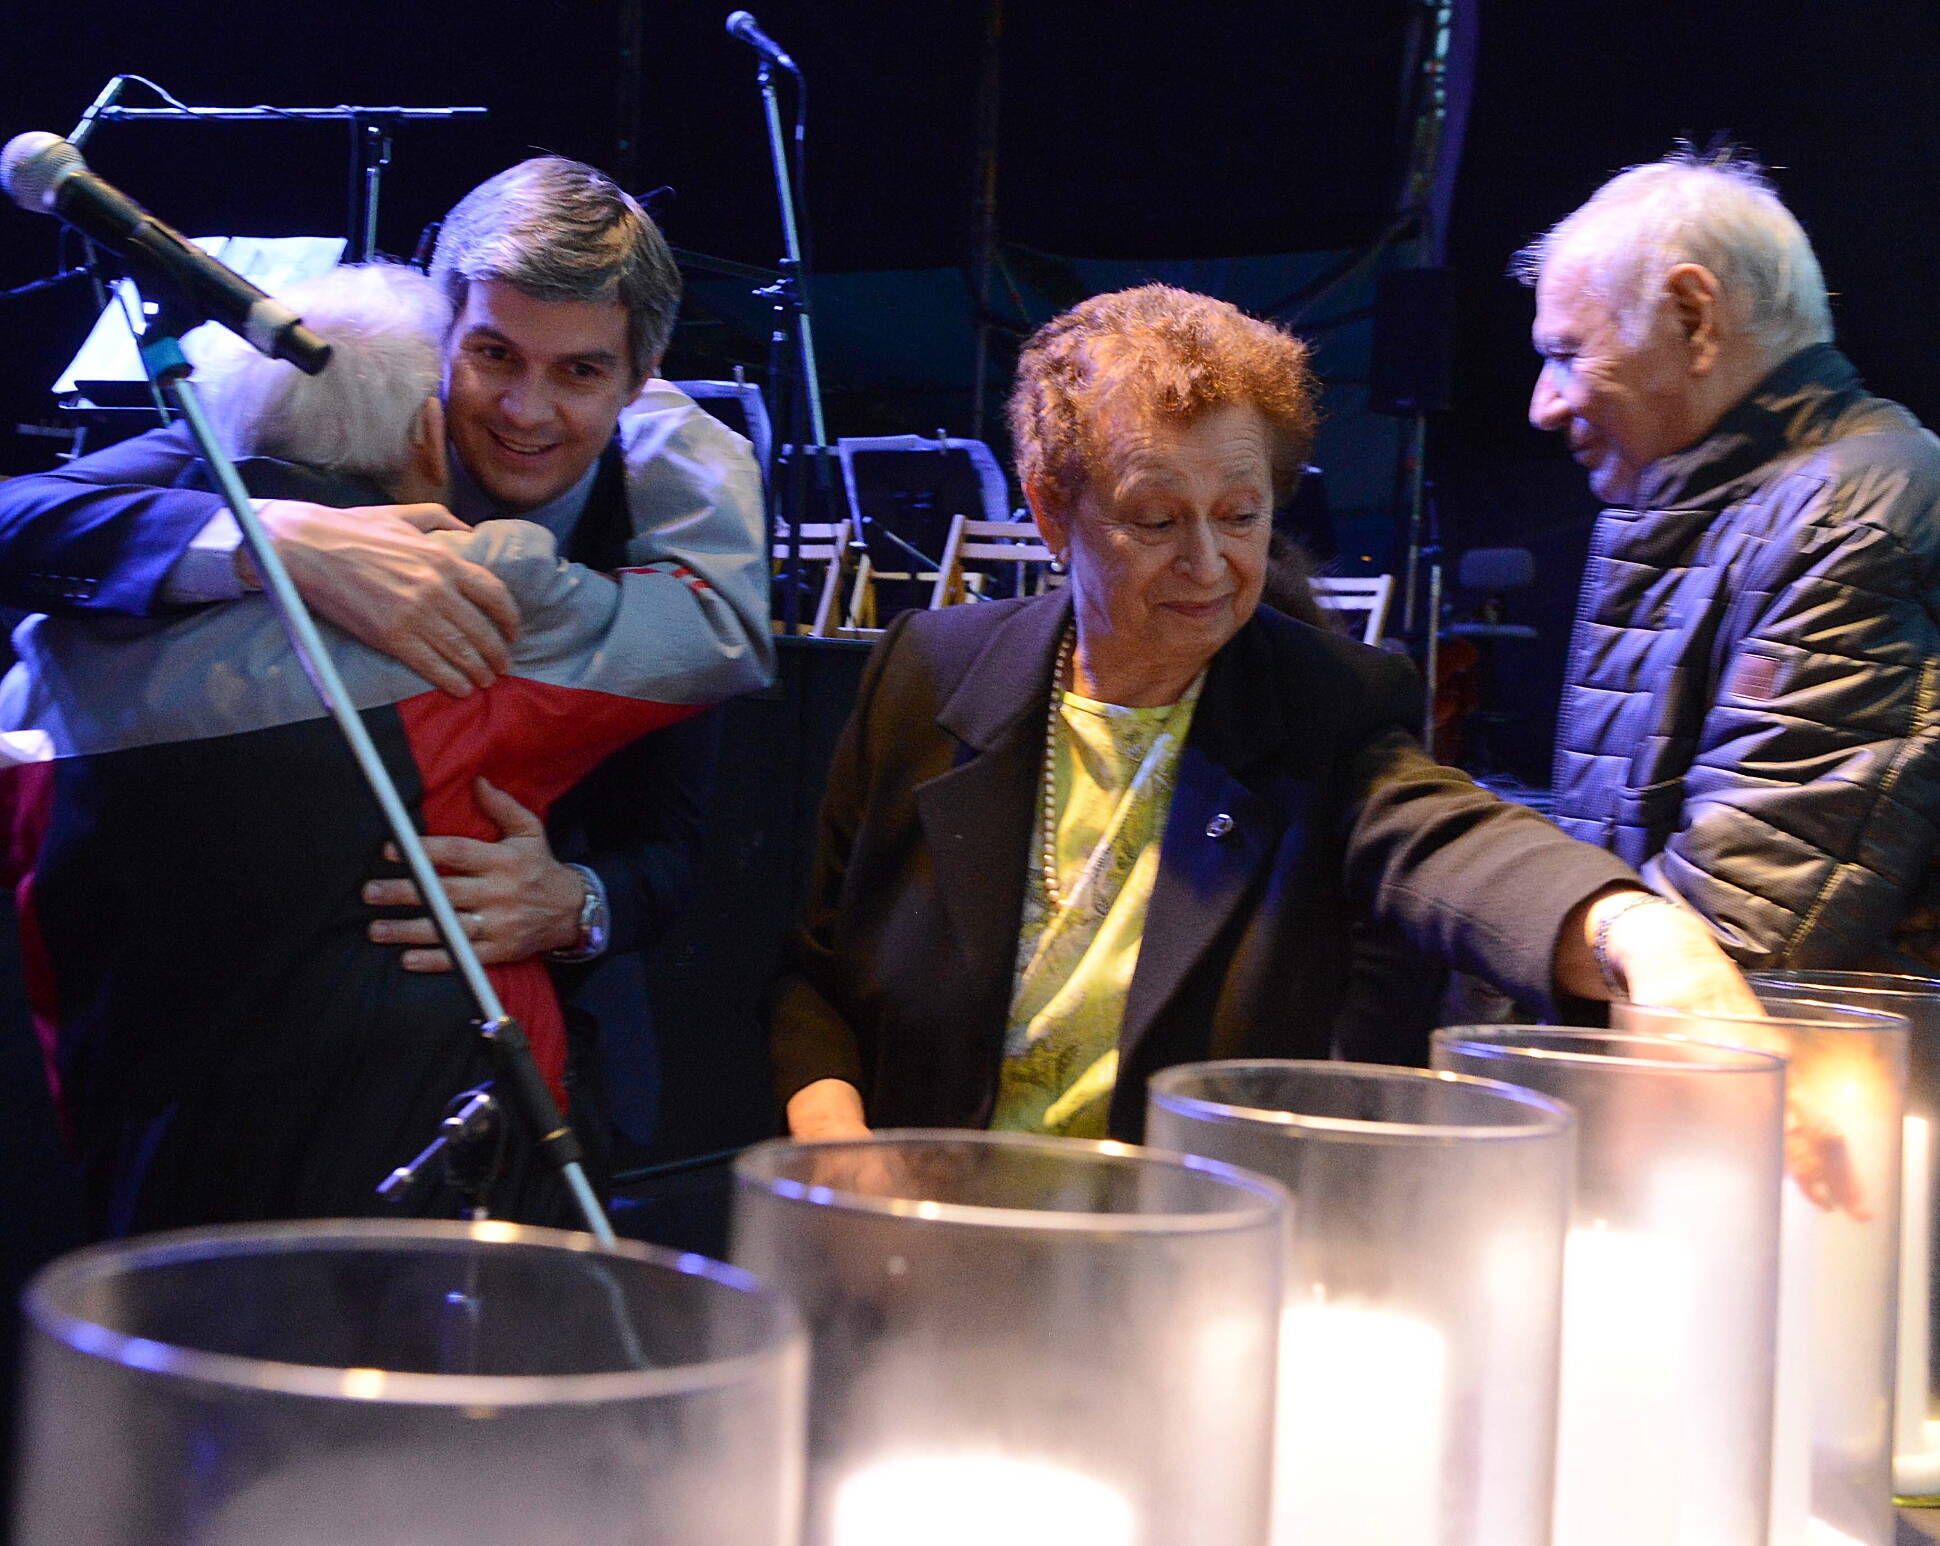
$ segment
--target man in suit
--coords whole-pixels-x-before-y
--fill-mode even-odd
[[[565,557],[608,571],[625,565],[628,538],[642,538],[674,601],[657,647],[706,671],[727,663],[745,688],[761,685],[773,671],[759,475],[746,445],[656,376],[679,300],[679,276],[660,233],[637,203],[595,169],[552,156],[524,162],[471,191],[447,217],[432,271],[457,312],[445,349],[444,401],[454,462],[452,509],[420,503],[338,510],[294,499],[258,504],[299,589],[317,613],[459,698],[503,672],[518,614],[501,582],[426,534],[493,516],[519,516],[552,530]],[[712,730],[698,723],[618,752],[554,810],[547,826],[511,802],[497,807],[503,834],[496,843],[436,836],[431,843],[482,960],[494,966],[549,953],[559,963],[574,1004],[598,1013],[618,1040],[645,1034],[643,947],[679,903],[710,764]],[[195,453],[180,427],[147,435],[59,470],[0,484],[0,599],[44,613],[104,611],[142,615],[239,596],[255,579],[233,523],[215,495],[173,486]],[[449,971],[427,917],[373,919],[371,938],[401,947],[408,971]],[[407,881],[372,880],[364,899],[374,908],[412,907],[416,893]]]

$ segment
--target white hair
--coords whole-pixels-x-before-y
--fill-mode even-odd
[[[441,346],[451,320],[451,308],[440,289],[420,272],[395,264],[344,266],[285,287],[278,296],[334,347],[326,370],[314,377],[261,354],[222,328],[198,328],[185,342],[211,420],[225,449],[234,457],[271,457],[388,486],[408,467],[412,426],[426,399],[438,392],[442,369]]]
[[[1821,268],[1801,225],[1781,202],[1759,163],[1736,153],[1701,154],[1685,147],[1655,163],[1628,168],[1601,186],[1590,200],[1516,255],[1511,273],[1531,287],[1552,262],[1580,263],[1587,292],[1611,308],[1625,343],[1639,345],[1648,334],[1666,297],[1661,281],[1671,267],[1688,261],[1712,271],[1745,330],[1776,354],[1832,340],[1832,319]]]

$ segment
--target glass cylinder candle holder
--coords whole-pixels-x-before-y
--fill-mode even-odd
[[[1890,1546],[1896,1528],[1892,1506],[1892,1400],[1898,1282],[1901,1145],[1908,1032],[1904,1016],[1802,999],[1790,989],[1753,983],[1771,1019],[1705,1016],[1628,1004],[1613,1006],[1611,1023],[1636,1032],[1774,1048],[1788,1058],[1788,1165],[1792,1178],[1784,1187],[1772,1546]]]
[[[45,1268],[23,1299],[29,1331],[16,1540],[30,1546],[644,1546],[791,1546],[798,1538],[807,1352],[799,1319],[787,1303],[737,1269],[624,1241],[608,1252],[584,1236],[492,1223],[332,1222],[225,1227],[143,1237],[80,1251]]]
[[[1273,1183],[1223,1166],[1115,1144],[966,1131],[885,1131],[861,1141],[762,1144],[737,1159],[732,1257],[801,1304],[813,1347],[806,1540],[810,1546],[1071,1546],[1257,1546],[1266,1538],[1274,1364],[1280,1304],[1284,1193]]]
[[[1432,1043],[1435,1068],[1505,1080],[1567,1103],[1577,1114],[1577,1185],[1565,1257],[1554,1541],[1561,1546],[1766,1546],[1770,1508],[1779,1195],[1781,1176],[1785,1062],[1775,1054],[1668,1039],[1533,1027],[1477,1026],[1439,1029]]]
[[[1559,1313],[1563,1246],[1572,1200],[1573,1115],[1557,1101],[1508,1085],[1446,1073],[1356,1064],[1260,1060],[1183,1065],[1160,1072],[1149,1084],[1147,1136],[1153,1144],[1239,1165],[1285,1183],[1292,1198],[1276,1432],[1274,1545],[1549,1546],[1553,1488]]]
[[[1899,1295],[1894,1411],[1894,1490],[1898,1501],[1923,1505],[1940,1504],[1940,1320],[1940,1265],[1935,1258],[1935,1241],[1940,1238],[1940,1145],[1936,1145],[1936,1124],[1940,1124],[1940,979],[1865,972],[1788,970],[1754,973],[1750,979],[1764,1001],[1807,999],[1898,1014],[1909,1021],[1906,1104],[1902,1130]]]

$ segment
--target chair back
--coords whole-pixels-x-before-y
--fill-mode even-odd
[[[1316,603],[1324,610],[1364,614],[1364,623],[1361,634],[1362,642],[1376,646],[1382,638],[1394,587],[1394,576],[1385,574],[1377,576],[1317,576],[1311,583]]]
[[[789,561],[792,545],[795,556],[803,567],[813,564],[824,565],[824,570],[813,619],[804,631],[799,623],[796,630],[814,637],[829,637],[847,555],[851,523],[845,520],[832,523],[805,523],[798,528],[797,540],[793,545],[786,530],[776,533],[771,552],[778,570]]]
[[[1015,567],[1014,595],[1036,594],[1062,583],[1062,577],[1051,573],[1053,555],[1032,523],[1019,520],[972,520],[959,514],[953,519],[932,594],[931,609],[980,599],[982,576],[995,567]],[[1027,578],[1027,566],[1037,572]]]

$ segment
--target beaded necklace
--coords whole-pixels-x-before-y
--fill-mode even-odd
[[[1075,643],[1075,624],[1067,625],[1057,655],[1048,710],[1042,778],[1042,840],[1040,861],[1043,884],[1049,910],[1055,913],[1064,903],[1058,874],[1057,851],[1056,743],[1061,714],[1060,698],[1072,660]]]
[[[1041,841],[1038,861],[1048,912],[1054,916],[1070,902],[1060,883],[1057,850],[1059,810],[1056,785],[1058,728],[1063,717],[1061,698],[1068,680],[1075,682],[1073,663],[1076,637],[1075,623],[1067,625],[1057,653],[1047,713],[1042,775]],[[1206,673],[1202,671],[1172,708],[1195,701]],[[1101,837],[1084,869],[1087,877],[1099,861],[1100,854],[1112,838],[1109,832]],[[1169,729],[1143,755],[1148,759],[1163,741]]]

